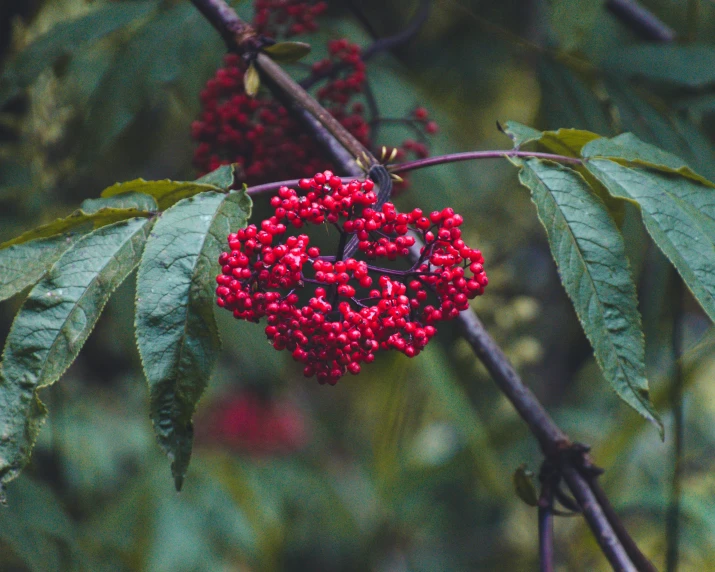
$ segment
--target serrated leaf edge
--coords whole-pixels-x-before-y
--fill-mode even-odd
[[[662,438],[663,434],[663,426],[651,404],[649,398],[643,396],[637,388],[632,390],[632,392],[643,406],[645,410],[651,413],[654,419],[649,419],[638,411],[641,416],[654,423],[658,429]],[[605,373],[606,369],[597,351],[595,351],[594,342],[585,325],[585,321],[578,311],[576,311],[579,322],[591,345],[594,350],[594,357],[598,364],[601,371]],[[568,233],[572,242],[575,246],[580,255],[580,259],[584,261],[584,256],[570,226],[567,222]],[[574,170],[550,161],[543,161],[543,162],[569,170],[576,176],[581,178],[585,186],[590,188],[588,184],[581,174]],[[567,292],[569,299],[571,299],[571,293],[565,288],[564,279],[562,275],[560,266],[556,260],[553,252],[550,247],[551,253],[559,271],[559,277],[563,287]],[[641,343],[644,344],[645,340],[642,329],[642,325],[640,322],[640,313],[637,311],[638,321],[638,330]],[[631,379],[623,369],[622,359],[617,359],[618,367],[625,380]],[[619,355],[615,345],[613,344],[610,334],[606,336],[612,352],[617,356]],[[598,292],[597,288],[590,273],[585,272],[592,287],[593,291]],[[601,310],[600,315],[605,315],[603,309],[601,297],[595,295],[598,305]],[[538,217],[544,227],[546,227],[546,223],[539,214]],[[594,197],[602,204],[604,202],[593,192]],[[626,258],[625,262],[628,269],[630,269],[630,263]],[[608,384],[617,395],[618,393],[609,382]],[[576,307],[572,299],[571,301],[575,311]],[[609,213],[604,204],[605,213]],[[541,178],[534,173],[534,174],[541,182]],[[523,164],[522,170],[528,167]],[[528,188],[529,188],[525,183],[521,183]],[[540,212],[537,207],[537,214]]]

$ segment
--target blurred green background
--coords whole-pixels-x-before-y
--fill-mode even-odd
[[[538,472],[541,456],[534,440],[453,327],[447,326],[418,359],[387,355],[331,388],[303,379],[300,367],[265,341],[260,327],[219,316],[225,352],[196,418],[197,443],[183,492],[175,493],[169,467],[154,440],[132,326],[133,279],[114,295],[77,361],[59,383],[41,394],[51,413],[27,471],[9,487],[9,507],[0,510],[0,570],[303,571],[535,570],[538,566],[536,510],[517,499],[510,477],[521,463]],[[651,247],[637,216],[626,206],[621,223],[639,290],[652,397],[666,424],[666,442],[606,387],[561,284],[530,200],[508,162],[492,160],[441,166],[412,174],[410,190],[395,199],[399,209],[453,207],[466,217],[465,235],[484,252],[491,285],[473,306],[533,390],[572,438],[593,445],[595,462],[608,469],[602,483],[631,532],[659,568],[664,563],[666,512],[673,469],[671,395],[674,366],[673,323],[682,324],[685,432],[680,570],[715,570],[715,338],[703,313],[687,294],[681,312],[674,300],[673,274],[663,257]],[[595,0],[434,0],[428,21],[411,43],[369,62],[368,76],[383,117],[401,117],[423,104],[440,125],[431,153],[510,147],[495,123],[511,119],[542,128],[575,127],[609,136],[627,130],[686,159],[705,176],[714,177],[715,91],[715,3],[703,0],[650,0],[644,3],[692,49],[690,58],[677,58],[668,44],[640,53],[644,42]],[[222,42],[187,0],[120,2],[112,33],[82,45],[63,25],[111,3],[98,0],[3,0],[0,17],[0,241],[66,213],[114,182],[138,178],[192,179],[190,125],[199,113],[198,93],[222,61]],[[608,568],[582,518],[563,518],[556,521],[557,568],[564,570],[599,570]],[[366,47],[372,39],[348,2],[331,1],[320,32],[304,39],[315,46],[309,62],[322,57],[326,38],[346,37]],[[353,2],[380,37],[402,30],[418,6],[415,0]],[[0,337],[4,338],[21,299],[0,305]],[[396,144],[410,133],[383,129],[379,143]],[[242,15],[251,18],[251,2],[235,3]],[[297,64],[289,70],[300,78],[306,70]],[[256,200],[257,213],[264,211],[265,199]]]

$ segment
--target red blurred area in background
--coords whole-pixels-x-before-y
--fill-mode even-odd
[[[196,421],[196,445],[214,448],[221,447],[236,452],[242,452],[255,455],[278,455],[287,454],[300,449],[308,443],[310,436],[304,412],[298,405],[289,400],[266,397],[253,390],[244,389],[218,398],[204,409],[205,413]]]

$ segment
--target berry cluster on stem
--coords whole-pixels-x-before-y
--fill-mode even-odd
[[[250,98],[244,91],[244,75],[247,69],[246,59],[230,53],[225,59],[225,63],[207,83],[200,95],[202,114],[192,125],[191,136],[197,143],[193,163],[201,175],[228,163],[239,163],[243,170],[243,181],[250,185],[276,180],[310,176],[329,167],[329,162],[322,149],[283,105],[264,92]],[[391,119],[380,118],[367,83],[366,67],[361,48],[345,39],[328,40],[328,57],[312,64],[309,79],[318,78],[323,83],[317,88],[316,99],[332,116],[366,148],[377,152],[379,146],[375,140],[380,123],[403,124],[415,134],[416,139],[407,139],[398,146],[388,148],[387,153],[400,160],[410,157],[423,158],[429,155],[427,137],[437,131],[436,123],[429,120],[427,109],[418,107],[409,118]],[[254,30],[278,38],[314,31],[319,27],[315,18],[326,11],[326,2],[311,3],[294,0],[255,0]],[[395,185],[397,192],[406,186],[403,182]]]
[[[345,373],[359,374],[362,364],[374,362],[376,351],[394,349],[410,357],[418,355],[436,333],[436,326],[440,321],[453,319],[469,306],[469,300],[483,293],[488,281],[481,252],[466,245],[461,236],[462,217],[449,208],[427,214],[417,208],[408,213],[398,213],[390,201],[375,209],[378,199],[372,180],[345,182],[329,170],[299,181],[300,192],[284,186],[270,202],[275,214],[258,225],[251,225],[228,236],[229,250],[220,255],[221,272],[217,277],[217,304],[229,311],[237,318],[256,322],[266,318],[265,333],[276,349],[290,351],[294,359],[304,364],[304,374],[309,377],[315,375],[320,383],[335,384]],[[288,235],[289,230],[326,224],[337,230],[339,238],[336,255],[323,255],[320,248],[311,244],[308,234]],[[416,263],[402,269],[393,267],[406,264],[417,235],[425,244]],[[357,257],[344,258],[346,244],[353,235],[358,239]]]

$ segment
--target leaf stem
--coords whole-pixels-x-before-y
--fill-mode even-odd
[[[515,157],[524,158],[538,158],[562,163],[579,164],[583,164],[583,159],[555,154],[540,152],[513,150],[489,150],[487,151],[474,151],[448,154],[430,157],[394,165],[388,168],[391,173],[400,173],[432,166],[444,164],[471,160],[505,158],[511,158]]]

